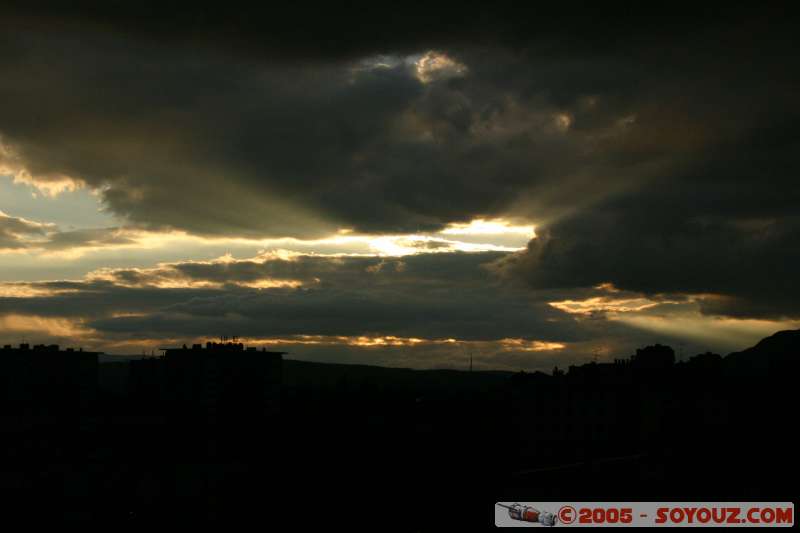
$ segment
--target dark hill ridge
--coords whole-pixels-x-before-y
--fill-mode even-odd
[[[784,330],[776,333],[759,341],[756,345],[743,351],[730,354],[728,357],[744,353],[753,352],[760,352],[766,354],[774,354],[782,356],[800,352],[800,330]]]
[[[289,388],[357,388],[368,385],[374,388],[417,391],[419,393],[438,390],[448,390],[455,393],[460,390],[485,391],[503,384],[514,373],[505,371],[473,371],[446,369],[427,369],[423,370],[395,367],[386,367],[358,364],[329,363],[284,359],[283,368],[283,385]],[[99,366],[99,380],[101,388],[123,395],[127,391],[130,360],[139,357],[109,356]]]
[[[324,363],[285,359],[284,364],[284,385],[300,385],[331,386],[345,381],[352,385],[364,382],[390,387],[394,386],[403,387],[415,385],[423,387],[459,387],[491,386],[503,382],[514,373],[502,371],[479,371],[473,372],[450,369],[434,369],[422,370],[354,364]]]
[[[776,333],[759,341],[756,345],[739,352],[734,352],[725,357],[723,361],[728,372],[732,375],[750,375],[763,376],[788,371],[797,367],[800,360],[800,330],[784,330]]]

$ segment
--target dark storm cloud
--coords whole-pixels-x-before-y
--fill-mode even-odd
[[[500,269],[528,282],[532,287],[586,287],[609,282],[620,288],[651,294],[668,293],[711,293],[719,296],[701,301],[703,312],[738,317],[782,318],[800,316],[794,269],[800,258],[800,220],[797,215],[800,190],[797,180],[800,170],[795,154],[800,146],[795,126],[800,118],[800,106],[790,95],[798,86],[798,80],[783,69],[788,49],[772,48],[774,54],[737,69],[721,58],[710,70],[682,83],[683,89],[653,90],[672,115],[645,107],[636,116],[637,124],[651,123],[657,128],[638,127],[641,137],[628,146],[640,146],[640,157],[650,158],[659,153],[669,161],[669,172],[654,175],[632,190],[619,193],[537,229],[540,237],[530,242],[526,251],[499,261]],[[764,54],[769,47],[755,47],[752,54]],[[619,154],[634,155],[633,149]]]
[[[491,340],[522,336],[552,340],[568,336],[572,341],[570,318],[559,324],[544,321],[559,314],[543,304],[536,305],[529,302],[498,299],[495,293],[471,291],[457,299],[455,294],[440,289],[436,299],[391,292],[364,293],[334,290],[291,290],[271,289],[260,292],[231,292],[172,306],[166,310],[140,317],[134,316],[94,320],[88,325],[104,333],[136,337],[145,334],[152,337],[178,336],[199,337],[222,329],[249,337],[274,337],[300,335],[330,335],[363,336],[388,335],[434,339],[456,338],[470,340]]]
[[[209,289],[153,288],[141,288],[135,289],[117,286],[103,281],[86,282],[43,282],[30,285],[37,289],[53,289],[54,293],[49,295],[30,297],[0,297],[0,315],[15,314],[46,317],[97,318],[113,315],[115,313],[130,313],[151,312],[180,301],[189,301],[193,298],[217,293]]]
[[[652,33],[653,21],[645,17],[582,34],[590,16],[563,27],[536,16],[499,15],[497,28],[485,9],[413,12],[413,18],[440,20],[452,15],[453,25],[434,25],[422,32],[412,23],[402,39],[408,52],[424,53],[429,45],[423,35],[439,35],[442,51],[466,67],[466,74],[424,84],[411,64],[401,62],[403,49],[386,41],[387,67],[361,62],[379,52],[368,39],[354,37],[358,54],[335,60],[284,62],[193,44],[205,34],[203,20],[174,25],[179,47],[149,38],[148,21],[170,27],[171,12],[128,11],[132,21],[145,20],[144,30],[114,33],[107,28],[127,27],[126,17],[100,7],[83,18],[61,12],[62,18],[76,22],[58,31],[36,32],[37,24],[13,26],[3,41],[1,98],[11,104],[0,109],[0,130],[16,164],[42,180],[69,175],[102,189],[103,198],[112,211],[144,226],[181,228],[195,233],[238,235],[322,235],[342,226],[375,232],[431,230],[449,222],[510,212],[543,221],[668,170],[701,147],[710,127],[702,121],[718,118],[741,98],[722,98],[715,112],[692,116],[696,102],[718,101],[717,73],[734,82],[736,63],[754,57],[724,32],[724,24],[689,24],[680,31],[679,59]],[[529,37],[506,49],[499,29],[519,23]],[[621,42],[609,47],[575,47],[584,37],[591,40],[613,29]],[[465,46],[478,27],[495,39],[492,47]],[[746,93],[762,101],[768,87],[756,87]],[[334,31],[343,34],[362,20],[357,17]],[[313,21],[346,21],[348,16],[326,19],[317,13]],[[48,25],[59,17],[43,16],[42,24]],[[716,52],[732,54],[735,59],[715,57]],[[402,27],[394,13],[385,19]],[[247,30],[242,39],[258,41]]]
[[[282,258],[268,252],[251,259],[234,260],[192,261],[164,264],[148,269],[114,269],[101,272],[103,279],[122,285],[141,286],[157,286],[165,281],[208,282],[219,284],[244,284],[267,280],[297,281],[308,284],[345,289],[354,289],[390,287],[393,291],[404,285],[423,287],[427,284],[443,284],[454,288],[459,287],[469,288],[497,285],[484,266],[506,254],[501,252],[463,253],[458,252],[442,254],[423,254],[405,257],[374,257],[344,256],[340,257],[301,255]]]
[[[233,53],[258,56],[276,60],[334,60],[380,53],[414,52],[423,47],[431,48],[467,44],[523,46],[531,41],[549,38],[569,39],[573,46],[585,49],[606,49],[620,46],[616,39],[676,37],[697,28],[712,25],[720,26],[744,18],[771,17],[775,23],[780,21],[781,10],[761,8],[758,13],[741,6],[726,6],[725,10],[673,2],[667,7],[634,8],[629,2],[570,2],[566,4],[529,5],[511,1],[483,2],[467,1],[454,5],[432,2],[407,2],[399,6],[388,6],[374,2],[352,2],[332,4],[268,4],[202,2],[103,2],[85,1],[72,3],[11,1],[4,3],[1,13],[8,26],[38,31],[66,28],[88,32],[105,31],[130,37],[136,36],[172,46],[184,44],[229,50]]]
[[[191,12],[128,7],[118,13],[99,5],[80,15],[58,10],[42,17],[20,6],[0,44],[0,131],[6,148],[1,166],[26,170],[42,181],[72,175],[99,189],[110,210],[141,226],[177,228],[200,234],[320,236],[343,226],[369,232],[428,230],[480,216],[515,216],[538,223],[539,240],[498,268],[537,288],[574,290],[605,282],[640,293],[714,293],[722,296],[703,302],[705,312],[742,316],[798,316],[792,272],[798,253],[797,102],[796,46],[788,19],[776,10],[728,10],[721,17],[696,7],[678,23],[669,13],[620,17],[613,9],[586,8],[544,13],[469,6],[451,11],[442,9],[352,12],[347,8],[313,13],[307,24],[298,24],[295,9],[234,15],[200,8]],[[402,56],[436,48],[463,69],[427,79]],[[235,316],[237,307],[256,309],[262,303],[245,290],[213,301]],[[393,320],[409,319],[401,298]],[[365,295],[368,310],[376,292]]]
[[[769,214],[763,213],[763,205],[755,202],[751,205],[745,200],[760,195],[757,190],[742,198],[739,208],[733,212],[720,213],[712,207],[701,209],[697,204],[710,203],[707,198],[690,198],[699,188],[694,184],[674,182],[655,184],[647,195],[640,193],[622,200],[602,204],[555,224],[530,243],[526,251],[502,259],[495,265],[501,272],[524,280],[534,288],[553,287],[587,287],[610,282],[617,287],[650,295],[665,293],[706,294],[713,295],[700,301],[703,313],[746,318],[795,318],[800,316],[796,270],[800,260],[800,220],[788,206],[782,211],[777,207]],[[797,195],[791,186],[783,189],[786,196]],[[719,205],[726,211],[733,210],[733,205]],[[783,203],[784,198],[776,198],[777,203]]]
[[[58,282],[30,284],[37,289],[61,292],[43,296],[20,298],[0,298],[0,314],[83,318],[84,324],[104,335],[135,338],[198,337],[225,331],[248,337],[275,337],[297,335],[389,335],[435,339],[495,340],[510,337],[563,342],[584,339],[586,334],[571,317],[524,293],[509,291],[494,282],[483,264],[498,258],[496,253],[462,254],[416,255],[400,259],[299,257],[291,260],[276,259],[219,263],[181,263],[143,270],[127,269],[103,272],[103,279],[90,277],[86,282]],[[253,289],[236,284],[278,278],[305,280],[308,284],[296,289],[282,288]],[[220,288],[157,288],[152,284],[166,279],[196,282],[220,281]]]
[[[693,78],[671,80],[671,88],[649,88],[633,98],[643,98],[648,105],[633,105],[635,120],[631,126],[637,131],[615,155],[620,169],[634,162],[656,162],[664,166],[628,190],[621,191],[555,219],[536,229],[540,237],[530,242],[527,251],[500,261],[499,268],[537,289],[587,287],[609,282],[618,287],[651,295],[670,292],[718,295],[700,300],[703,313],[744,318],[780,318],[800,316],[795,272],[800,248],[800,224],[796,207],[800,201],[799,168],[797,161],[798,139],[795,126],[800,118],[800,108],[790,92],[799,86],[784,68],[785,53],[776,48],[776,56],[765,57],[762,63],[749,63],[739,71],[721,59],[717,64],[709,63],[709,72],[694,72]],[[649,100],[652,95],[662,99],[659,109]]]

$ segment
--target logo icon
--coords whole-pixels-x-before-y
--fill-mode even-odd
[[[524,506],[518,503],[507,505],[498,502],[497,505],[508,510],[509,515],[512,519],[527,522],[539,523],[545,526],[554,526],[559,519],[554,513],[547,511],[541,511],[535,508],[528,506]],[[574,521],[574,513],[573,518]]]

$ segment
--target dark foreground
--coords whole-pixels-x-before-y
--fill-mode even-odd
[[[798,334],[793,334],[721,360],[708,354],[674,365],[663,346],[644,349],[637,360],[579,367],[556,375],[396,370],[283,361],[280,389],[267,410],[222,410],[209,417],[208,405],[191,410],[158,388],[133,387],[127,362],[101,364],[98,395],[85,404],[39,405],[37,409],[15,410],[5,403],[0,438],[0,505],[6,518],[85,521],[132,525],[242,522],[261,527],[280,524],[300,528],[342,525],[348,529],[428,530],[493,525],[495,501],[787,501],[797,494],[797,446],[796,427]]]

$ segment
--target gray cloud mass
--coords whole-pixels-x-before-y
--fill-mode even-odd
[[[93,190],[122,226],[226,238],[327,237],[342,229],[373,234],[425,232],[480,218],[498,218],[536,225],[537,237],[520,253],[424,254],[404,258],[314,257],[218,262],[180,261],[155,267],[108,270],[75,282],[40,282],[37,297],[0,297],[0,313],[81,318],[86,326],[114,337],[196,336],[225,328],[240,335],[387,335],[484,340],[510,337],[576,343],[617,334],[640,338],[612,320],[577,318],[548,304],[556,300],[591,298],[602,283],[639,298],[691,300],[706,317],[777,320],[800,319],[796,275],[800,246],[798,165],[800,109],[794,30],[780,9],[718,11],[694,7],[678,20],[670,13],[619,15],[613,8],[576,4],[569,9],[462,6],[461,10],[402,10],[383,21],[375,10],[325,9],[301,24],[294,8],[236,14],[203,5],[192,11],[143,4],[139,8],[35,11],[21,2],[0,12],[0,173],[42,186],[73,180]],[[11,215],[0,215],[0,249],[13,254],[36,242],[47,251],[130,243],[117,228],[64,230]]]

